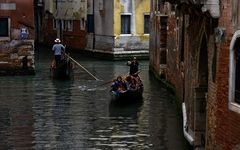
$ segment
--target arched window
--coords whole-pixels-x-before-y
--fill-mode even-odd
[[[240,30],[239,30],[237,31],[236,31],[232,39],[230,47],[230,60],[229,81],[229,101],[230,105],[229,106],[231,110],[236,111],[240,113]]]

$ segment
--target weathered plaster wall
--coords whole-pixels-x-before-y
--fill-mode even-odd
[[[88,14],[90,14],[94,15],[94,33],[88,33],[88,40],[87,49],[92,49],[94,48],[98,50],[108,51],[112,51],[114,44],[113,25],[113,0],[93,0],[88,0]],[[94,3],[94,7],[93,9],[93,5]]]
[[[144,35],[144,13],[149,13],[150,11],[150,1],[148,0],[133,0],[129,1],[123,0],[115,0],[114,3],[114,27],[115,43],[115,47],[117,51],[120,50],[148,50],[149,48],[149,35]],[[121,34],[121,14],[125,14],[123,13],[131,14],[131,34],[127,35]]]
[[[72,20],[79,20],[82,18],[86,19],[87,6],[87,2],[86,1],[74,0],[58,0],[54,1],[50,0],[45,0],[45,10],[48,11],[53,14],[53,15],[55,19]]]

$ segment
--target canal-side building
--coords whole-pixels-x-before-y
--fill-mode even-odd
[[[34,74],[35,70],[34,61],[34,42],[35,34],[34,13],[34,9],[33,5],[34,5],[32,0],[18,1],[20,0],[13,0],[10,2],[7,0],[0,0],[0,75],[17,75]]]
[[[149,34],[150,4],[149,0],[112,0],[88,0],[88,15],[87,19],[88,37],[88,43],[86,49],[90,51],[109,55],[116,57],[114,58],[125,57],[131,55],[148,57],[149,49]]]
[[[240,82],[240,63],[239,59],[240,53],[239,49],[240,27],[240,3],[238,0],[226,1],[213,0],[199,1],[192,0],[188,1],[183,0],[173,1],[151,0],[150,58],[150,65],[151,69],[154,73],[170,82],[175,88],[178,99],[182,102],[183,120],[183,127],[184,135],[191,145],[196,149],[223,150],[235,150],[240,149],[240,104],[239,100]]]
[[[44,44],[50,45],[54,44],[54,40],[57,38],[61,38],[62,44],[66,45],[68,48],[80,50],[85,48],[87,43],[86,21],[87,19],[87,1],[85,0],[44,0],[44,11],[43,20],[42,31],[44,32],[43,39]]]

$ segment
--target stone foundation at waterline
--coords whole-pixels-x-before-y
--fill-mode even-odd
[[[10,41],[6,40],[4,41],[0,41],[0,75],[33,75],[35,74],[34,55],[34,40],[14,40]]]

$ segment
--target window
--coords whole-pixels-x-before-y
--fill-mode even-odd
[[[63,31],[67,31],[67,22],[69,21],[65,20],[61,20],[62,29]]]
[[[66,27],[67,31],[73,31],[73,21],[72,20],[68,20],[66,24]]]
[[[85,30],[85,19],[83,18],[81,18],[80,23],[80,28],[81,30]]]
[[[181,62],[184,62],[184,54],[185,46],[184,48],[185,43],[184,45],[185,41],[185,15],[183,15],[182,19],[182,23],[181,30],[182,28],[181,33],[181,39],[180,37],[181,42],[180,45],[181,43],[180,48],[180,58]]]
[[[10,27],[9,22],[9,18],[0,18],[0,37],[9,37],[9,29]]]
[[[230,104],[229,107],[230,109],[239,113],[240,113],[240,30],[239,30],[237,31],[236,31],[232,39],[230,47],[230,62],[229,79],[229,100]]]
[[[53,19],[53,29],[56,30],[58,25],[57,24],[57,20],[55,19]]]
[[[150,15],[144,15],[144,34],[149,34],[150,32],[149,27],[150,23],[149,25],[150,21]]]
[[[235,55],[234,53],[235,57],[234,62],[236,67],[235,68],[235,103],[236,101],[239,105],[240,103],[240,46],[238,45],[237,49],[235,49]],[[237,40],[239,44],[240,41],[240,39]]]
[[[103,0],[99,0],[99,10],[103,10],[104,6],[104,4]]]
[[[88,15],[87,16],[87,29],[88,33],[94,33],[94,15],[90,14]]]
[[[157,10],[160,11],[161,7],[161,3],[162,5],[161,0],[158,0]]]
[[[53,19],[53,29],[56,30],[61,26],[63,31],[73,31],[73,21],[71,20],[61,20]]]
[[[121,15],[121,34],[131,34],[131,15]]]
[[[231,18],[233,25],[235,29],[240,29],[240,15],[238,15],[240,12],[240,8],[239,10],[240,4],[239,0],[232,0],[232,10],[231,8],[232,12],[231,15],[232,13],[232,18]]]

